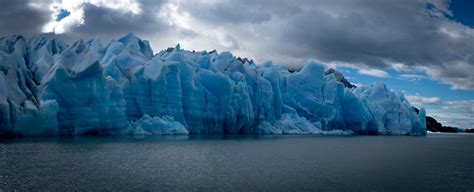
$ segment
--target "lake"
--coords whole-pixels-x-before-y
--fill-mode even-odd
[[[75,190],[176,191],[344,191],[474,191],[474,135],[464,134],[429,134],[425,137],[395,136],[296,136],[292,135],[272,136],[167,136],[119,137],[62,137],[40,138],[0,138],[0,190],[67,191]]]

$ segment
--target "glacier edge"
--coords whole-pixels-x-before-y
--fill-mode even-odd
[[[45,35],[28,40],[22,36],[0,37],[0,135],[36,136],[57,135],[161,134],[323,134],[426,135],[425,109],[417,113],[403,95],[394,92],[381,83],[347,89],[333,74],[326,74],[323,65],[310,61],[300,71],[292,73],[285,67],[269,62],[257,65],[246,59],[237,58],[228,52],[186,51],[177,46],[154,54],[147,41],[139,39],[132,34],[128,34],[121,38],[102,44],[97,38],[86,41],[80,40],[70,45],[55,36]]]

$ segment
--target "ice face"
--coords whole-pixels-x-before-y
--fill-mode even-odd
[[[290,73],[286,67],[269,62],[257,65],[245,59],[236,58],[230,53],[184,51],[178,46],[154,54],[148,43],[130,34],[116,40],[112,40],[104,45],[97,39],[86,41],[80,40],[70,45],[53,36],[43,36],[27,41],[21,36],[0,38],[0,135],[74,135],[97,134],[371,134],[394,135],[425,135],[426,131],[424,108],[418,115],[403,95],[394,93],[382,83],[346,89],[343,84],[337,81],[336,73],[326,73],[323,66],[310,60],[300,72]]]

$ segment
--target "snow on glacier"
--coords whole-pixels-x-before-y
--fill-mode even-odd
[[[122,38],[103,44],[96,38],[87,41],[81,40],[68,44],[53,35],[44,35],[28,40],[21,36],[0,37],[0,135],[13,135],[36,136],[42,135],[135,134],[367,134],[394,135],[426,135],[425,113],[423,108],[418,115],[403,95],[389,90],[382,82],[354,88],[347,88],[336,80],[334,73],[325,75],[325,67],[310,60],[299,72],[290,73],[286,67],[267,62],[260,65],[235,57],[229,52],[186,51],[177,46],[154,54],[148,42],[140,39],[129,33]]]

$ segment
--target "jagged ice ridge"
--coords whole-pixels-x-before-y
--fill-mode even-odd
[[[418,115],[403,95],[394,93],[381,82],[349,89],[336,79],[335,73],[325,73],[324,66],[310,60],[301,71],[290,73],[286,67],[269,62],[258,65],[235,57],[229,52],[198,52],[182,50],[179,46],[154,54],[148,42],[129,34],[117,40],[112,40],[104,45],[97,39],[85,41],[81,40],[69,45],[55,36],[45,35],[28,40],[21,36],[0,37],[0,135],[42,136],[47,135],[128,134],[370,134],[393,135],[426,135],[425,110],[423,108]]]

